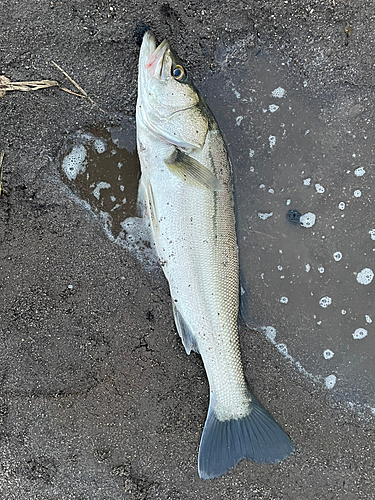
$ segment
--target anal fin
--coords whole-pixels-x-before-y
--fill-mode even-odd
[[[190,354],[191,350],[195,351],[196,353],[200,353],[199,352],[198,346],[194,336],[191,331],[189,327],[178,310],[177,306],[172,302],[173,307],[173,311],[176,327],[179,334],[181,338],[187,354]]]

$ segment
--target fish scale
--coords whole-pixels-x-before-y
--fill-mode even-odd
[[[244,457],[263,463],[279,462],[294,451],[293,446],[289,438],[268,412],[263,408],[249,389],[243,372],[239,344],[237,319],[239,303],[239,275],[230,163],[222,136],[214,118],[165,40],[157,47],[153,34],[146,32],[140,52],[137,112],[137,145],[141,165],[140,200],[150,227],[157,254],[169,284],[176,326],[188,354],[195,349],[202,357],[210,388],[210,405],[201,440],[198,461],[198,474],[206,480],[223,474]],[[174,68],[178,69],[174,78]]]

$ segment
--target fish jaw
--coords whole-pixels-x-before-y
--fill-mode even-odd
[[[139,75],[143,75],[147,71],[149,76],[160,79],[162,77],[164,56],[168,50],[170,50],[167,40],[164,40],[161,44],[157,46],[155,37],[151,31],[147,31],[143,38],[139,59]]]

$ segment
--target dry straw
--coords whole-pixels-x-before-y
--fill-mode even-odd
[[[33,81],[11,82],[9,79],[2,75],[0,75],[0,97],[3,97],[7,91],[26,91],[37,90],[41,89],[55,86],[59,86],[59,82],[50,80]]]
[[[67,74],[58,64],[53,61],[51,61],[54,66],[59,69],[70,82],[75,86],[79,93],[70,90],[66,88],[61,86],[57,81],[49,80],[33,81],[11,82],[9,78],[5,77],[4,75],[0,75],[0,99],[4,96],[7,91],[29,91],[52,87],[58,87],[63,91],[78,97],[84,98],[90,101],[91,103],[99,108],[104,114],[106,112],[98,106],[88,95],[86,91]]]

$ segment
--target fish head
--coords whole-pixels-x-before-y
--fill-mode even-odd
[[[208,110],[203,100],[188,75],[182,63],[173,52],[165,39],[158,47],[154,35],[149,31],[144,34],[139,60],[138,97],[137,106],[137,121],[142,121],[144,126],[150,130],[161,139],[175,146],[187,149],[203,148],[208,130]]]

